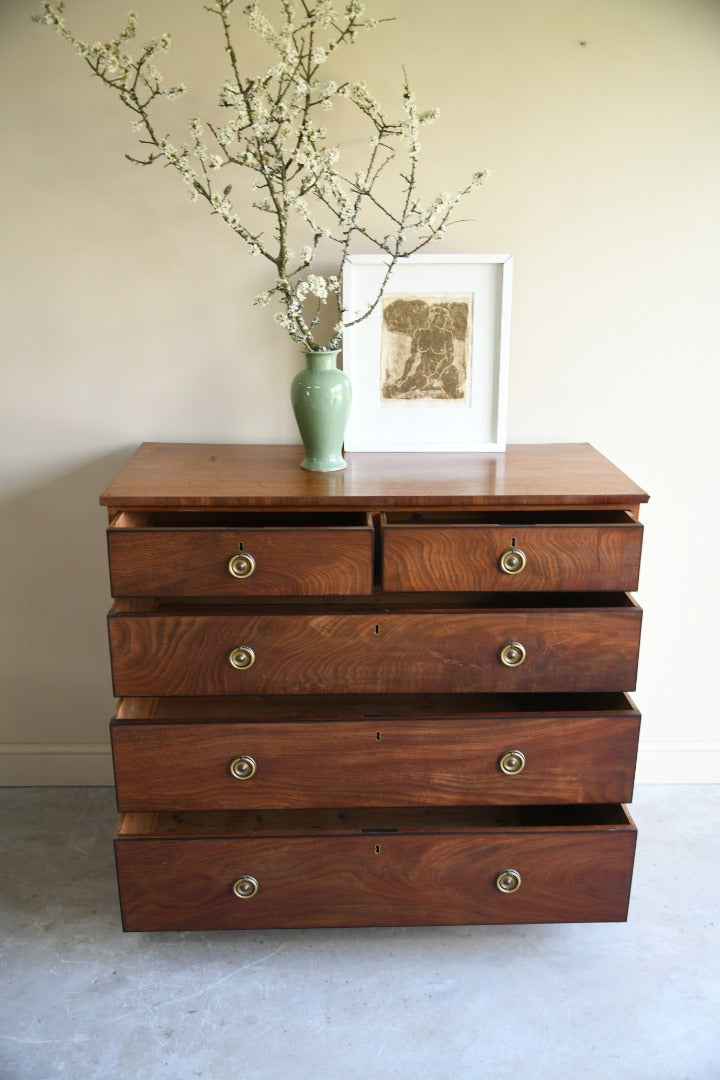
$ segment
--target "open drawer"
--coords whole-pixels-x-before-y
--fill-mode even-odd
[[[277,606],[239,613],[232,605],[192,606],[161,604],[151,612],[112,611],[108,619],[114,689],[116,697],[264,694],[631,691],[635,688],[642,612],[627,594],[572,594],[535,594],[475,597],[468,606],[445,599],[434,605],[396,601],[353,605],[352,610],[305,606],[305,611]]]
[[[221,512],[123,511],[116,515],[107,531],[111,589],[114,597],[220,597],[369,595],[373,589],[373,529],[369,513],[257,513]]]
[[[502,923],[621,921],[626,919],[637,829],[622,805],[502,809],[475,808],[438,810],[402,809],[123,815],[119,823],[115,845],[124,930],[128,931]]]
[[[347,803],[358,807],[533,804],[629,802],[632,798],[640,715],[625,694],[489,695],[446,695],[339,698],[309,697],[266,700],[254,697],[122,699],[111,727],[118,809],[127,811],[323,808]]]
[[[633,591],[637,588],[643,529],[637,520],[625,511],[580,511],[477,513],[391,512],[381,516],[383,584],[385,591],[583,591],[588,590]]]

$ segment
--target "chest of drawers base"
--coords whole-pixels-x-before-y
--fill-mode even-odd
[[[623,804],[631,801],[640,718],[633,702],[642,612],[629,594],[637,587],[642,531],[637,512],[648,496],[590,447],[511,447],[505,455],[352,455],[343,475],[317,476],[299,471],[299,449],[144,444],[101,497],[109,512],[108,546],[114,606],[109,618],[113,681],[119,703],[111,728],[120,819],[115,844],[123,925],[126,931],[623,920],[627,915],[637,830]]]

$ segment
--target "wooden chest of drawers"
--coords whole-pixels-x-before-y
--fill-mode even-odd
[[[108,619],[114,688],[119,700],[111,730],[120,820],[115,841],[123,925],[128,930],[294,927],[621,920],[627,916],[636,829],[623,805],[632,795],[640,717],[627,693],[635,687],[642,612],[628,594],[637,587],[642,533],[637,511],[648,496],[590,446],[513,446],[504,454],[354,454],[344,474],[311,474],[299,470],[300,448],[151,444],[142,445],[100,499],[109,509],[108,545],[113,606]]]

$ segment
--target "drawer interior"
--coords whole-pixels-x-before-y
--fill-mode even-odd
[[[122,511],[113,518],[109,529],[196,529],[223,528],[236,529],[289,528],[293,529],[312,528],[368,527],[372,524],[369,515],[362,512],[235,511],[231,510],[215,511]]]
[[[467,593],[407,594],[403,593],[383,594],[377,592],[371,597],[359,599],[340,596],[323,597],[321,602],[314,599],[283,597],[277,599],[264,597],[244,597],[241,605],[224,597],[204,598],[199,602],[189,603],[183,600],[157,598],[150,609],[135,611],[136,615],[237,615],[252,609],[254,614],[279,615],[301,611],[305,616],[325,615],[340,607],[344,614],[438,613],[461,610],[476,611],[538,610],[610,608],[625,610],[639,610],[636,601],[627,593]],[[110,612],[111,616],[133,610],[118,600]]]
[[[537,511],[390,511],[381,515],[384,526],[440,525],[445,526],[461,526],[522,525],[527,527],[542,525],[637,525],[637,521],[630,513],[620,510],[559,510]]]
[[[535,831],[549,829],[635,831],[635,825],[624,806],[616,804],[566,806],[407,808],[370,808],[321,810],[233,811],[130,813],[121,816],[116,835],[117,839],[252,837],[347,836],[476,833],[499,830]]]
[[[636,718],[640,715],[631,698],[623,693],[503,694],[452,694],[314,695],[257,695],[218,697],[125,697],[119,701],[114,718],[115,722],[162,723],[197,721],[270,724],[291,721],[303,722],[356,721],[380,719],[444,719],[502,717],[537,717],[542,720],[559,715],[580,717],[598,714],[621,717]]]

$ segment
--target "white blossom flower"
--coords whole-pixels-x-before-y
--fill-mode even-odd
[[[249,27],[269,44],[274,44],[277,40],[277,36],[274,29],[264,13],[262,12],[257,3],[253,0],[253,2],[249,3],[244,10],[247,17]]]
[[[330,26],[336,18],[337,14],[334,6],[331,0],[319,0],[315,9],[309,13],[311,21],[318,25],[323,27]]]
[[[224,216],[229,216],[231,213],[231,204],[219,194],[214,192],[211,196],[210,200],[213,207]]]
[[[315,296],[322,301],[326,301],[328,296],[327,282],[323,276],[311,274],[307,279],[307,284],[310,292]]]
[[[129,40],[136,36],[138,20],[137,15],[134,11],[130,11],[128,14],[125,26],[121,31],[119,37],[120,40]]]

